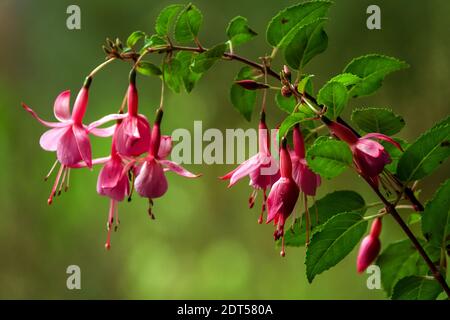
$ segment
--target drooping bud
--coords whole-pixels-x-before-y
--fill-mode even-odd
[[[163,114],[163,110],[158,108],[155,121],[152,130],[150,144],[150,154],[157,157],[161,139],[161,134],[160,125],[162,118]]]
[[[286,79],[290,82],[291,80],[291,72],[288,66],[286,65],[284,65],[283,68],[283,74]]]
[[[381,230],[381,219],[377,218],[373,223],[371,229],[370,234],[363,239],[360,246],[358,255],[357,260],[357,272],[361,273],[365,271],[369,265],[373,263],[377,257],[380,251],[381,245],[379,237]]]
[[[247,80],[239,80],[234,82],[239,85],[245,89],[249,90],[266,89],[270,87],[269,85],[255,81],[250,79],[245,79]]]

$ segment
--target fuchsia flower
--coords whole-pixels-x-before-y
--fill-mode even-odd
[[[96,128],[104,123],[113,120],[122,118],[124,115],[110,115],[92,123],[88,126],[83,125],[82,121],[88,104],[89,87],[91,83],[91,79],[89,76],[81,89],[75,101],[72,112],[70,114],[70,91],[68,90],[59,94],[54,103],[54,112],[55,116],[59,122],[50,122],[42,120],[30,107],[22,103],[23,108],[27,111],[43,125],[52,128],[44,133],[40,139],[40,144],[43,149],[47,151],[56,151],[57,159],[61,165],[47,203],[51,204],[61,177],[62,181],[60,187],[60,191],[65,183],[65,179],[69,174],[69,169],[78,166],[80,162],[84,162],[90,169],[92,166],[92,158],[90,141],[88,134],[91,133],[95,135],[103,137],[110,136],[113,132],[113,127],[102,129]],[[48,177],[56,166],[56,161],[47,177]]]
[[[364,272],[367,268],[370,265],[374,262],[378,255],[380,251],[381,245],[379,238],[381,232],[382,224],[381,218],[376,218],[372,224],[370,234],[363,239],[360,246],[359,251],[357,258],[357,271],[360,273]]]
[[[135,79],[136,75],[134,69],[130,76],[130,82],[127,95],[128,110],[128,114],[121,122],[118,126],[116,133],[116,148],[119,153],[125,156],[138,156],[148,151],[150,142],[150,126],[145,116],[138,114],[138,94],[135,83]]]
[[[152,199],[160,197],[165,194],[168,188],[168,183],[164,171],[172,171],[179,175],[190,178],[195,178],[199,176],[188,171],[181,166],[169,160],[165,159],[171,151],[171,136],[161,136],[160,127],[163,111],[159,108],[154,125],[152,129],[150,145],[147,156],[142,160],[143,162],[136,177],[134,185],[138,194],[149,199],[150,205],[152,204]],[[150,215],[153,217],[151,211],[149,211]]]
[[[293,174],[293,178],[299,187],[301,192],[303,192],[305,196],[315,196],[317,188],[321,185],[321,179],[319,175],[311,171],[308,166],[305,157],[305,149],[304,140],[298,123],[293,130],[293,140],[294,150],[290,152],[291,157]]]
[[[280,154],[280,170],[281,176],[278,180],[272,187],[267,200],[268,215],[266,224],[272,221],[277,225],[274,234],[275,241],[282,237],[282,248],[281,255],[285,256],[284,239],[284,226],[287,219],[291,214],[294,208],[299,195],[299,189],[292,176],[292,165],[290,155],[287,149],[287,143],[286,138],[283,138]]]
[[[257,194],[257,190],[262,190],[264,199],[263,198],[262,210],[258,222],[262,223],[263,214],[265,210],[267,197],[266,194],[267,189],[279,178],[279,172],[278,167],[270,152],[270,144],[269,131],[265,122],[265,112],[262,110],[258,131],[259,146],[258,153],[241,164],[236,169],[219,178],[223,180],[230,180],[228,187],[233,186],[238,181],[248,175],[250,179],[250,186],[254,189],[249,199],[249,205],[252,209]]]
[[[325,117],[322,117],[324,122],[332,132],[335,135],[340,139],[348,143],[353,154],[353,159],[359,173],[364,177],[370,181],[376,186],[378,186],[378,175],[384,170],[384,166],[392,162],[389,154],[380,143],[371,139],[373,138],[387,141],[402,151],[401,145],[388,136],[380,133],[370,133],[360,138],[346,126],[330,120]]]
[[[110,235],[115,216],[116,228],[119,222],[117,204],[122,201],[124,198],[130,194],[130,188],[126,168],[121,157],[117,152],[115,146],[115,137],[114,135],[111,150],[111,154],[109,158],[107,158],[105,163],[99,174],[97,184],[97,193],[110,198],[110,205],[107,226],[107,240],[105,245],[106,249],[110,249]]]

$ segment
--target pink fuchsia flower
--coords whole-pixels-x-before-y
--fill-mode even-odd
[[[130,188],[126,168],[124,162],[121,157],[117,152],[115,148],[115,142],[113,137],[110,157],[106,161],[98,176],[97,187],[97,193],[103,196],[106,196],[110,198],[110,205],[107,226],[107,240],[105,246],[105,248],[109,250],[111,245],[110,239],[112,226],[115,218],[116,228],[117,228],[119,222],[118,213],[118,202],[122,202],[124,198],[130,194]]]
[[[382,225],[381,218],[376,218],[372,224],[370,234],[362,240],[357,258],[357,271],[360,273],[364,272],[367,268],[370,265],[374,262],[378,255],[380,251],[381,245],[379,238],[381,231]]]
[[[306,245],[309,245],[310,217],[308,202],[308,196],[315,197],[317,188],[321,185],[321,179],[319,175],[314,173],[308,166],[305,157],[305,148],[304,139],[299,124],[295,124],[293,131],[293,141],[294,149],[290,152],[293,170],[293,178],[303,195],[304,200],[306,228]],[[316,220],[318,220],[318,212],[316,207]]]
[[[148,151],[150,142],[150,126],[145,116],[138,114],[138,94],[135,82],[136,75],[134,69],[130,76],[130,82],[127,95],[128,110],[128,114],[121,122],[118,126],[116,133],[116,148],[119,153],[125,156],[138,156]]]
[[[54,114],[59,122],[50,122],[42,120],[30,107],[22,103],[23,108],[28,112],[42,124],[47,127],[53,128],[44,133],[40,139],[40,144],[43,149],[47,151],[56,151],[57,156],[57,160],[50,171],[46,178],[46,180],[56,166],[57,162],[61,163],[56,179],[47,203],[51,204],[58,187],[59,181],[62,177],[60,191],[65,183],[65,179],[69,176],[69,169],[78,166],[80,162],[84,162],[88,167],[92,168],[92,160],[90,140],[88,134],[91,133],[95,135],[103,137],[113,134],[113,127],[101,129],[97,127],[109,121],[117,119],[123,118],[123,115],[109,115],[87,126],[83,125],[82,121],[88,104],[89,87],[91,82],[91,78],[87,78],[75,101],[72,112],[70,112],[70,91],[68,90],[61,93],[56,99],[54,105]]]
[[[258,190],[262,190],[263,196],[263,201],[262,208],[258,223],[262,223],[263,216],[266,206],[267,197],[266,194],[267,189],[279,178],[279,171],[276,162],[270,152],[270,136],[265,120],[265,112],[262,110],[258,131],[258,153],[242,163],[235,169],[219,178],[223,180],[230,180],[228,187],[233,186],[236,182],[249,175],[250,181],[250,186],[254,189],[249,199],[249,205],[251,209],[253,207]]]
[[[401,145],[388,136],[380,133],[369,133],[362,137],[358,137],[354,132],[345,126],[336,122],[330,120],[325,117],[322,117],[324,122],[335,136],[344,141],[349,145],[353,154],[353,159],[357,169],[360,174],[376,186],[378,186],[378,175],[383,171],[385,166],[391,162],[390,155],[380,143],[370,139],[377,139],[389,142],[402,151]]]
[[[275,241],[282,237],[282,248],[281,255],[285,256],[284,237],[284,226],[287,219],[291,214],[297,201],[299,194],[299,189],[292,176],[292,165],[290,155],[287,149],[287,143],[286,138],[283,138],[280,153],[280,170],[281,176],[275,184],[273,185],[268,197],[267,202],[268,212],[267,223],[274,221],[276,228],[274,235]]]
[[[170,153],[172,146],[171,136],[161,136],[160,125],[163,113],[162,109],[158,109],[157,116],[152,131],[150,145],[147,156],[142,160],[142,164],[139,168],[134,184],[135,189],[138,193],[140,195],[149,199],[150,207],[151,207],[153,203],[152,199],[161,197],[165,194],[168,188],[168,183],[165,175],[165,171],[172,171],[179,175],[190,178],[195,178],[199,176],[188,171],[186,169],[172,161],[165,159]],[[149,208],[149,213],[152,218],[154,218],[151,208]]]

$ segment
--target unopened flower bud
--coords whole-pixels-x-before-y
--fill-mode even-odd
[[[283,68],[283,73],[286,79],[290,81],[291,81],[291,72],[287,65],[284,65]]]
[[[270,87],[266,84],[258,82],[255,81],[250,79],[245,79],[247,80],[241,80],[235,81],[235,83],[248,90],[266,89]]]
[[[287,98],[291,97],[292,93],[292,92],[289,87],[285,85],[281,88],[281,92],[282,96],[286,97]]]

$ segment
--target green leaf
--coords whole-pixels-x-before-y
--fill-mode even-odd
[[[444,250],[450,245],[450,178],[445,182],[444,182],[436,192],[433,198],[427,202],[422,217],[422,231],[424,235],[432,245],[434,245]]]
[[[349,73],[343,73],[335,76],[331,79],[330,78],[329,82],[338,82],[342,84],[347,87],[350,87],[360,82],[361,80],[361,78],[356,75]]]
[[[239,45],[249,41],[258,34],[248,26],[248,20],[241,16],[237,16],[231,20],[227,28],[226,32],[228,37],[232,43],[233,47]]]
[[[313,95],[314,94],[312,78],[315,76],[313,75],[306,75],[304,76],[303,76],[297,86],[297,88],[298,92],[303,94],[305,92],[311,95]]]
[[[174,4],[166,7],[161,11],[156,20],[155,29],[158,35],[163,36],[169,35],[171,30],[172,24],[174,23],[175,19],[183,8],[184,6],[185,5],[178,4]]]
[[[322,18],[301,27],[297,31],[290,41],[287,43],[284,54],[287,63],[291,68],[296,69],[302,68],[315,56],[325,51],[328,44],[328,37],[323,29],[326,19]]]
[[[399,161],[397,172],[399,178],[406,183],[415,180],[421,179],[430,174],[450,156],[450,125],[443,122],[441,122],[423,134],[412,144],[408,148],[403,154]]]
[[[353,97],[365,96],[371,94],[380,88],[385,77],[388,74],[408,67],[407,63],[391,57],[375,54],[370,54],[356,58],[349,63],[344,70],[344,73],[351,73],[361,78],[361,81],[354,85],[350,91],[350,95]]]
[[[175,27],[175,40],[181,43],[189,42],[195,40],[197,36],[201,26],[203,20],[203,16],[198,8],[192,4],[188,4],[183,10],[178,17]]]
[[[215,46],[212,48],[196,56],[192,63],[191,67],[192,71],[198,73],[202,73],[206,71],[212,67],[217,60],[221,59],[224,53],[227,48],[227,44],[223,43]]]
[[[181,76],[184,87],[187,93],[190,93],[193,89],[195,85],[199,80],[203,74],[192,71],[190,67],[193,61],[197,54],[192,52],[185,51],[181,51],[177,53],[176,58],[180,63]]]
[[[431,278],[415,276],[411,276],[401,279],[396,285],[392,297],[393,300],[435,300],[442,291],[442,287],[440,286],[438,282]]]
[[[133,47],[141,38],[145,37],[145,33],[142,31],[134,31],[127,39],[127,47]]]
[[[296,100],[294,96],[288,97],[290,98],[284,97],[281,93],[281,91],[278,91],[275,96],[275,100],[278,107],[282,110],[290,114],[291,113],[292,113],[294,109],[297,104]]]
[[[141,53],[142,53],[147,49],[151,47],[152,48],[162,47],[167,45],[167,44],[166,40],[162,37],[158,35],[153,35],[149,37],[147,37],[145,38],[144,45],[142,49],[141,48]]]
[[[313,233],[319,229],[321,225],[322,225],[335,215],[346,212],[357,212],[363,215],[366,210],[364,199],[357,193],[353,191],[339,190],[328,194],[315,202],[315,204],[308,208],[311,218],[311,227]],[[296,218],[291,227],[285,231],[285,245],[290,246],[301,246],[305,244],[306,234],[306,228],[304,220],[305,212],[302,213],[302,218]]]
[[[233,84],[230,91],[230,98],[233,105],[238,111],[240,113],[244,116],[247,121],[251,121],[251,116],[256,102],[257,92],[253,90],[247,90],[237,84]],[[247,66],[242,68],[234,80],[237,81],[239,80],[250,79],[254,80],[253,69]]]
[[[176,58],[172,58],[168,63],[164,63],[163,68],[164,78],[165,82],[167,85],[173,92],[178,93],[180,92],[180,89],[183,82],[182,78],[183,70],[180,62]]]
[[[291,40],[299,28],[316,20],[325,16],[332,2],[328,1],[310,1],[289,7],[279,12],[270,22],[266,32],[266,36],[268,43],[274,47],[281,47]]]
[[[352,164],[352,154],[349,147],[345,142],[332,139],[328,139],[317,143],[315,143],[308,149],[306,157],[309,167],[315,172],[319,174],[323,177],[329,179],[336,177]]]
[[[322,87],[318,93],[318,103],[324,105],[328,108],[326,114],[329,118],[335,119],[339,116],[345,107],[347,103],[348,99],[348,92],[346,88],[342,83],[338,82],[328,82]]]
[[[404,153],[396,147],[390,143],[386,141],[381,141],[381,143],[390,156],[391,158],[391,163],[387,164],[385,167],[386,169],[395,174],[397,171],[398,162],[401,157]],[[403,150],[406,150],[409,144],[405,141],[399,138],[394,138],[394,140],[398,143],[399,143]]]
[[[300,112],[295,112],[297,113],[293,113],[285,118],[279,128],[278,133],[278,141],[280,141],[280,137],[281,138],[287,134],[287,133],[295,124],[300,123],[304,121],[310,121],[306,118],[309,116],[304,113]]]
[[[149,76],[153,75],[158,76],[162,75],[160,68],[153,64],[149,62],[144,61],[140,61],[136,68],[136,70],[140,73],[144,75]]]
[[[382,254],[377,259],[376,264],[381,268],[381,279],[383,287],[389,297],[392,293],[393,289],[398,281],[404,277],[416,275],[426,275],[428,271],[428,267],[427,266],[409,239],[405,239],[391,244],[383,250]],[[425,249],[432,259],[439,257],[439,251],[429,246],[425,246]],[[422,245],[424,245],[424,241],[420,241]]]
[[[362,214],[351,212],[335,215],[326,222],[319,231],[315,232],[312,237],[306,255],[306,272],[308,280],[311,284],[315,276],[325,271],[334,266],[349,254],[358,243],[367,230],[367,221],[363,219]]]
[[[351,118],[352,121],[357,124],[360,129],[367,133],[374,132],[381,133],[387,135],[393,135],[397,133],[404,127],[405,123],[404,119],[400,116],[395,114],[391,109],[385,108],[360,108],[353,111]]]

